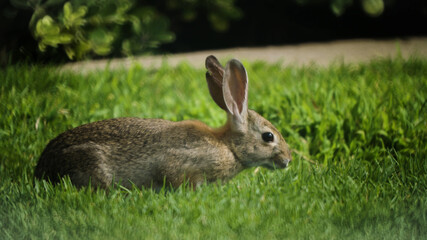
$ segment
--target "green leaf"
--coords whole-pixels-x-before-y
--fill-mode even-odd
[[[56,48],[58,44],[62,43],[61,42],[60,37],[55,35],[56,36],[49,36],[45,38],[42,39],[42,43],[44,43],[45,44]]]
[[[99,55],[106,55],[110,53],[112,49],[111,45],[114,40],[114,38],[113,34],[104,29],[98,28],[97,29],[91,32],[89,36],[90,41],[94,52]]]
[[[116,12],[119,14],[124,14],[130,10],[132,8],[133,4],[131,1],[127,0],[121,0],[123,1],[118,1],[117,6]]]
[[[74,15],[75,15],[76,18],[80,18],[86,15],[87,11],[87,7],[85,6],[80,6],[77,11],[76,11]]]
[[[90,52],[91,48],[91,44],[89,42],[85,41],[79,41],[77,45],[74,49],[75,49],[76,57],[77,60],[83,59],[86,55],[87,54]]]
[[[122,44],[122,53],[127,56],[133,55],[132,54],[131,42],[127,39],[123,41]]]
[[[66,2],[63,7],[64,17],[65,19],[69,19],[71,18],[72,10],[72,6],[70,2]]]
[[[383,0],[362,0],[362,4],[364,11],[368,14],[373,17],[377,17],[381,15],[383,13],[384,9],[384,4]]]
[[[46,50],[46,46],[43,42],[39,42],[38,45],[39,48],[41,52],[44,52]]]
[[[64,33],[63,33],[59,35],[59,39],[58,37],[60,43],[63,44],[70,43],[73,39],[74,36],[70,34]]]
[[[132,28],[135,33],[137,34],[141,33],[141,22],[139,18],[135,16],[131,15],[130,17],[129,15],[128,21],[132,24]]]
[[[83,17],[86,15],[87,11],[87,7],[85,6],[80,6],[74,13],[72,6],[70,2],[66,2],[68,3],[65,3],[63,9],[64,13],[63,20],[64,26],[68,29],[73,28],[77,28],[86,24],[86,20]]]
[[[67,46],[64,48],[67,55],[69,59],[73,60],[76,54],[74,49],[71,47],[69,46]]]
[[[49,16],[47,15],[45,16],[37,22],[36,26],[36,30],[35,34],[37,37],[41,37],[46,36],[56,35],[60,32],[60,28],[58,24],[56,24],[52,18]]]

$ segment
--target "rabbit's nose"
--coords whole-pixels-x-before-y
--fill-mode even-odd
[[[287,158],[289,159],[284,159],[283,162],[284,167],[285,165],[285,168],[288,167],[290,162],[292,161],[291,158]]]
[[[287,168],[289,164],[290,161],[289,158],[283,158],[279,159],[276,159],[279,161],[276,161],[276,166],[280,168]]]

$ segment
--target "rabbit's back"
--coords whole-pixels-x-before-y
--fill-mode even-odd
[[[234,161],[233,155],[220,138],[221,133],[216,134],[201,122],[193,121],[173,122],[159,119],[119,118],[101,121],[83,125],[65,132],[54,139],[48,144],[41,156],[35,172],[36,177],[45,177],[55,182],[64,175],[68,175],[73,183],[78,186],[86,185],[90,182],[96,186],[107,187],[113,182],[119,182],[125,186],[130,186],[131,182],[138,186],[155,187],[162,187],[166,179],[166,184],[178,185],[186,179],[197,184],[205,180],[226,179],[235,175],[240,170],[240,166]]]

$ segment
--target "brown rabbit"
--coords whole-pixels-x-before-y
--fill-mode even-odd
[[[167,185],[175,188],[187,181],[194,187],[204,182],[227,181],[244,169],[255,166],[262,166],[270,169],[286,167],[291,160],[291,155],[287,144],[281,135],[273,125],[254,111],[248,109],[248,77],[244,67],[237,59],[230,60],[224,69],[213,55],[206,58],[207,73],[206,77],[210,93],[217,105],[227,112],[227,123],[216,130],[199,121],[191,120],[176,122],[158,119],[122,118],[105,120],[83,125],[67,131],[50,141],[44,150],[35,169],[35,176],[40,179],[45,178],[57,183],[60,177],[68,175],[75,186],[90,185],[105,188],[116,182],[128,188],[132,185],[157,188]]]

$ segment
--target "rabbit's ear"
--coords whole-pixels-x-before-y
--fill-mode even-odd
[[[235,59],[233,59],[228,62],[226,66],[225,71],[223,82],[223,94],[226,105],[228,112],[234,116],[241,124],[245,123],[247,119],[248,99],[248,78],[246,70],[241,62]]]
[[[206,58],[206,60],[205,65],[208,71],[207,73],[206,71],[206,78],[210,94],[216,104],[224,110],[228,112],[227,107],[224,101],[222,86],[223,84],[223,78],[225,70],[216,58],[215,56],[211,55]]]

